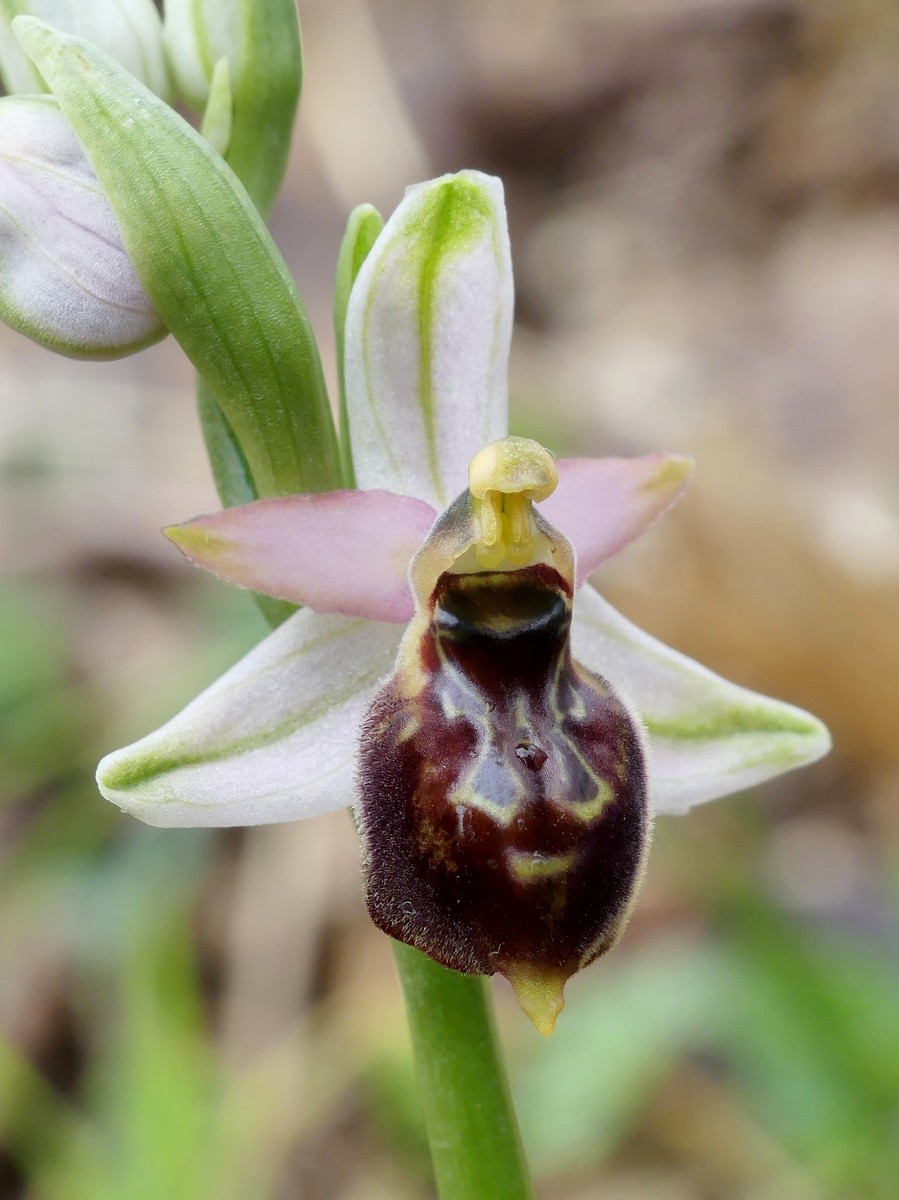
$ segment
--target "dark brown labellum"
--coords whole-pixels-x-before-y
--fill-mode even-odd
[[[361,743],[359,816],[364,840],[367,903],[378,927],[458,972],[507,975],[538,1028],[550,1029],[561,1006],[563,981],[613,945],[622,929],[640,880],[649,830],[644,756],[640,730],[607,683],[572,660],[569,643],[572,593],[553,567],[538,565],[515,571],[441,575],[433,594],[429,619],[418,624],[417,661],[401,653],[401,666],[377,694],[364,724]]]

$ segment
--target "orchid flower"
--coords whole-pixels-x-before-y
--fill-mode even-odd
[[[250,825],[309,817],[354,803],[363,839],[369,907],[380,927],[459,971],[506,974],[535,1025],[547,1032],[559,1012],[564,979],[613,944],[623,928],[641,877],[653,814],[682,813],[693,805],[748,788],[826,753],[830,740],[822,724],[806,712],[726,681],[643,632],[612,608],[587,580],[605,561],[635,539],[679,497],[690,473],[690,460],[674,455],[558,461],[528,439],[507,438],[507,362],[512,323],[512,271],[501,183],[474,171],[412,187],[378,236],[353,283],[346,314],[344,368],[350,449],[358,489],[263,499],[170,528],[166,533],[191,561],[236,584],[305,606],[161,729],[102,760],[97,777],[103,794],[133,816],[160,827]],[[507,901],[513,892],[525,917],[516,918]],[[579,823],[586,832],[576,845],[568,827]]]

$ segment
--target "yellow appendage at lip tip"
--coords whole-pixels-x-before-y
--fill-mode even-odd
[[[516,965],[511,964],[502,970],[511,985],[521,1008],[541,1034],[548,1036],[553,1032],[558,1018],[564,1007],[564,986],[570,974],[561,970],[523,963]]]
[[[508,437],[489,444],[472,459],[469,468],[469,487],[477,532],[474,550],[479,563],[484,567],[495,568],[506,559],[515,564],[524,564],[534,556],[534,542],[537,535],[531,504],[546,499],[557,488],[558,476],[553,455],[535,440],[519,437]]]

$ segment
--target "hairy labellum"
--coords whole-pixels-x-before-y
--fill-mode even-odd
[[[561,1006],[566,978],[610,948],[622,932],[640,881],[649,833],[644,754],[640,727],[605,681],[576,663],[569,652],[572,583],[549,561],[557,551],[552,547],[530,564],[512,569],[442,571],[405,638],[396,671],[376,696],[364,725],[361,744],[359,818],[364,838],[367,900],[372,919],[389,935],[415,946],[445,966],[467,973],[504,973],[536,1027],[550,1033]],[[467,492],[442,518],[443,526],[458,529],[472,516]],[[533,531],[537,540],[558,536],[539,520]],[[431,540],[442,535],[439,521]]]

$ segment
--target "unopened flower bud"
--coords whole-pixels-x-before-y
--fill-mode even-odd
[[[162,42],[162,26],[158,12],[152,0],[6,0],[0,7],[0,74],[8,93],[21,94],[47,91],[39,73],[21,49],[11,31],[11,22],[17,15],[29,15],[42,19],[57,29],[86,39],[108,54],[163,99],[167,99],[170,89]]]
[[[373,920],[384,930],[458,972],[506,975],[538,1030],[550,1033],[563,1003],[564,981],[613,945],[623,929],[641,878],[650,828],[641,726],[607,682],[573,661],[569,643],[573,589],[573,556],[570,546],[533,508],[530,490],[544,498],[552,489],[554,468],[545,450],[522,439],[504,439],[473,461],[473,492],[464,492],[437,523],[411,568],[418,609],[401,646],[396,671],[376,696],[362,730],[359,817],[364,840],[367,900]]]
[[[0,100],[0,316],[8,324],[48,348],[80,357],[107,358],[127,354],[161,337],[165,331],[131,264],[112,210],[68,121],[51,97],[8,97]]]
[[[165,7],[164,42],[178,92],[193,109],[203,111],[209,99],[217,63],[225,58],[232,83],[240,77],[246,52],[244,8],[248,0],[167,0]]]

